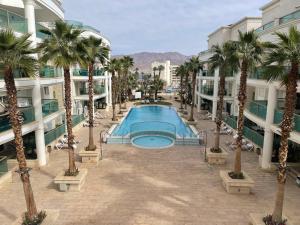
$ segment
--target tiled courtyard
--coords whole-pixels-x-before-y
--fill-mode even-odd
[[[52,180],[60,170],[67,168],[67,152],[55,150],[51,152],[49,165],[40,169],[33,170],[31,178],[37,205],[39,209],[59,209],[60,213],[57,225],[133,225],[137,224],[150,225],[248,225],[248,213],[271,212],[274,202],[274,196],[276,188],[276,173],[261,172],[258,166],[258,156],[252,152],[243,152],[243,167],[255,181],[256,185],[252,194],[248,196],[234,195],[227,194],[221,185],[219,170],[232,167],[233,152],[229,152],[229,163],[225,166],[210,166],[204,162],[203,147],[178,146],[165,150],[143,150],[135,148],[130,145],[104,145],[104,154],[103,159],[97,167],[89,166],[87,181],[81,192],[64,193],[58,192]],[[19,177],[14,173],[13,183],[0,188],[0,225],[9,225],[25,210],[25,204],[22,187]],[[285,203],[285,214],[292,218],[294,225],[300,225],[300,189],[295,184],[294,180],[289,179],[287,183]],[[87,144],[88,128],[77,127],[75,131],[76,137],[81,141],[78,150]],[[198,121],[197,128],[200,129],[214,127],[214,123],[209,121]],[[222,145],[232,138],[229,136],[222,136]],[[96,127],[95,137],[98,141],[99,132],[104,128]],[[213,144],[213,134],[208,136],[208,145]],[[110,119],[104,119],[103,124],[108,125]],[[78,162],[78,167],[86,167]]]

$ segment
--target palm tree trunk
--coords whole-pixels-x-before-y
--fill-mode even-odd
[[[180,102],[180,108],[182,111],[183,107],[183,77],[184,76],[180,75],[180,99],[181,97]]]
[[[112,108],[113,114],[112,121],[116,121],[117,120],[116,117],[116,109],[115,111],[116,105],[116,81],[115,72],[112,72]]]
[[[93,98],[94,94],[93,77],[94,67],[94,63],[91,63],[89,66],[89,75],[88,79],[89,91],[89,101],[88,105],[89,121],[89,143],[86,149],[88,151],[95,151],[96,149],[96,147],[94,143],[94,134],[93,130],[94,124],[94,120],[93,116],[94,116],[93,108],[94,102]]]
[[[282,220],[283,205],[284,199],[284,194],[286,179],[287,162],[288,148],[288,139],[293,128],[294,113],[295,111],[297,95],[297,87],[298,67],[298,63],[293,63],[291,71],[288,77],[288,81],[286,89],[285,104],[285,108],[281,125],[280,123],[281,133],[281,139],[279,153],[279,167],[277,181],[278,183],[274,210],[272,216],[272,220],[278,222]]]
[[[195,97],[195,93],[196,77],[196,73],[193,73],[192,78],[192,101],[190,115],[189,121],[194,121],[194,116],[193,118],[194,112],[194,107]]]
[[[71,111],[72,107],[71,92],[71,86],[70,73],[70,69],[68,68],[64,68],[64,78],[65,98],[65,108],[66,112],[67,128],[68,139],[69,165],[68,174],[73,175],[75,175],[77,171],[77,169],[75,163],[75,155],[73,146],[74,144],[74,138],[72,130],[72,116]]]
[[[30,180],[29,176],[29,172],[26,161],[24,150],[22,135],[22,127],[21,122],[19,118],[20,113],[17,107],[17,92],[12,71],[11,68],[6,68],[4,78],[6,87],[9,106],[9,114],[10,120],[15,137],[16,155],[19,167],[19,172],[23,187],[27,209],[27,213],[30,220],[32,220],[38,215],[37,210],[32,189]]]
[[[184,109],[187,110],[187,106],[188,94],[188,78],[189,74],[187,72],[185,82],[185,93],[186,91],[185,96],[185,105]]]
[[[240,87],[239,92],[238,98],[239,102],[239,109],[238,120],[237,135],[238,133],[237,142],[236,154],[235,156],[234,171],[235,175],[240,176],[241,174],[241,161],[242,141],[243,137],[244,121],[244,112],[247,96],[246,94],[247,76],[248,65],[246,61],[243,61],[241,67]]]
[[[218,95],[219,97],[219,101],[217,105],[217,110],[216,127],[215,144],[214,150],[218,150],[220,149],[220,132],[223,118],[222,117],[223,107],[224,103],[225,85],[225,75],[222,68],[221,70],[220,68],[220,76],[219,91]]]
[[[125,80],[124,87],[125,85],[124,91],[125,95],[124,108],[125,109],[127,109],[127,102],[126,104],[128,93],[128,74],[129,73],[125,72]]]

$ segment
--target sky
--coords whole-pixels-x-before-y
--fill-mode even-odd
[[[271,0],[166,0],[64,0],[63,5],[65,12],[65,19],[81,21],[85,24],[97,28],[106,37],[111,41],[112,54],[130,54],[140,52],[179,52],[186,55],[192,55],[207,49],[207,36],[221,26],[227,25],[235,22],[246,16],[261,16],[259,8]]]

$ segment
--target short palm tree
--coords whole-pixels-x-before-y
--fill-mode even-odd
[[[112,74],[112,79],[112,114],[112,121],[117,121],[116,115],[116,111],[117,95],[118,90],[117,86],[117,80],[116,73],[118,69],[119,64],[118,59],[114,59],[116,58],[112,59],[111,59],[105,67],[105,70]]]
[[[183,101],[184,97],[183,99],[184,89],[184,77],[186,73],[186,71],[184,65],[180,65],[176,70],[176,76],[180,77],[180,108],[182,111],[183,107]]]
[[[300,78],[299,74],[300,56],[300,33],[295,27],[291,27],[288,34],[276,32],[276,34],[279,39],[278,44],[268,44],[269,50],[264,65],[264,73],[268,80],[280,80],[286,89],[284,113],[283,114],[283,119],[280,125],[281,133],[281,137],[279,153],[279,167],[277,180],[278,184],[275,205],[272,217],[273,222],[278,222],[282,221],[282,216],[286,176],[287,166],[288,144],[288,140],[293,129],[294,111],[295,113],[297,94],[297,83]]]
[[[163,65],[159,65],[157,68],[158,72],[158,76],[156,77],[154,77],[154,83],[159,84],[161,84],[161,72],[165,69]],[[162,89],[163,88],[157,89],[161,86],[159,85],[154,85],[155,100],[156,98],[157,100],[158,91]]]
[[[263,52],[264,47],[263,43],[259,42],[258,37],[254,31],[254,30],[245,33],[239,32],[239,40],[235,42],[236,48],[236,54],[238,55],[241,73],[240,80],[240,86],[238,94],[239,106],[237,132],[238,137],[236,142],[237,144],[236,153],[235,157],[234,170],[231,174],[231,178],[242,178],[243,176],[241,168],[241,158],[242,144],[244,124],[244,113],[246,102],[247,96],[246,92],[248,71],[254,70],[256,64],[261,64],[261,59]]]
[[[157,67],[153,67],[153,77],[154,79],[156,75],[156,71],[159,69]]]
[[[126,101],[128,93],[128,78],[130,69],[134,66],[134,62],[132,57],[128,56],[124,56],[121,60],[122,61],[124,76],[124,87],[125,101],[124,106],[125,110],[127,108]]]
[[[94,69],[95,65],[97,62],[102,64],[103,65],[105,64],[108,58],[109,50],[108,48],[103,46],[103,43],[101,38],[97,38],[93,36],[89,36],[91,37],[85,39],[82,41],[83,45],[83,53],[82,60],[83,60],[86,65],[87,63],[89,75],[88,76],[88,84],[89,88],[88,92],[89,96],[88,108],[89,116],[89,143],[87,147],[86,148],[87,151],[92,151],[96,150],[96,146],[94,143],[94,134],[93,130],[94,124],[94,117],[93,119],[94,111],[94,106],[93,108],[94,102],[94,80],[93,82]]]
[[[237,72],[238,66],[238,58],[235,49],[235,45],[232,44],[232,42],[227,42],[222,45],[223,46],[215,45],[212,48],[213,56],[209,60],[210,70],[214,71],[215,69],[219,68],[219,75],[220,79],[218,93],[219,100],[217,106],[216,129],[215,142],[215,146],[211,151],[220,152],[220,132],[223,119],[223,109],[224,105],[225,85],[225,77],[233,72]]]
[[[37,61],[31,54],[37,53],[30,47],[31,43],[29,40],[30,35],[24,35],[17,38],[11,30],[1,30],[0,33],[0,70],[4,75],[4,79],[7,92],[9,117],[15,138],[16,154],[19,168],[18,172],[22,181],[26,204],[27,206],[27,215],[30,220],[35,219],[38,215],[30,180],[29,173],[30,170],[27,166],[24,149],[22,134],[22,123],[20,119],[20,112],[17,105],[17,92],[15,84],[14,75],[14,70],[21,70],[24,74],[33,75],[38,68]]]
[[[192,102],[191,107],[190,116],[188,120],[190,121],[194,121],[194,111],[195,95],[196,81],[196,77],[200,70],[202,70],[202,65],[199,59],[199,57],[195,57],[195,56],[188,61],[187,66],[188,73],[191,75],[192,79]]]
[[[57,67],[63,68],[64,72],[64,91],[65,105],[67,126],[69,157],[69,168],[66,172],[66,175],[70,176],[74,176],[78,174],[78,170],[75,165],[74,142],[74,137],[72,129],[72,115],[71,111],[72,107],[71,88],[70,67],[78,62],[82,63],[82,45],[80,37],[82,30],[74,29],[73,26],[61,21],[55,22],[55,27],[51,30],[42,30],[42,32],[48,34],[49,38],[44,40],[39,46],[42,55],[40,59],[42,62],[46,62],[50,61]]]

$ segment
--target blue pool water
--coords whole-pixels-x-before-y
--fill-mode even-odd
[[[132,108],[125,119],[123,121],[112,133],[113,136],[125,136],[131,132],[136,131],[146,130],[151,131],[151,130],[156,131],[176,132],[177,135],[187,137],[195,137],[195,135],[192,131],[182,120],[177,114],[177,113],[172,107],[156,106],[144,106],[140,107]]]
[[[162,136],[144,135],[146,136],[140,136],[132,140],[132,143],[138,147],[145,148],[153,149],[158,148],[163,148],[170,147],[174,142],[171,138]]]

